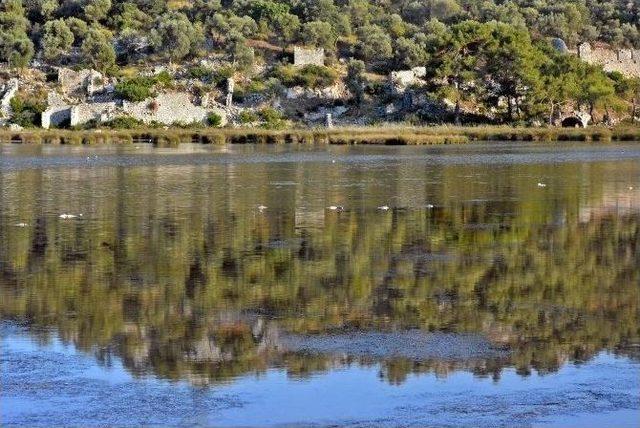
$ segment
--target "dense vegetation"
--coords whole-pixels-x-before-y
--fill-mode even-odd
[[[482,118],[491,117],[495,122],[544,121],[551,118],[558,107],[570,103],[601,112],[601,119],[607,119],[611,109],[628,111],[640,85],[617,74],[608,75],[571,57],[560,55],[549,47],[549,37],[562,37],[570,47],[581,41],[603,41],[618,46],[640,46],[639,28],[640,5],[624,0],[537,0],[424,0],[127,0],[2,0],[0,15],[0,60],[16,67],[26,66],[34,58],[51,65],[79,64],[117,75],[126,66],[169,62],[181,63],[212,55],[224,58],[234,71],[242,71],[255,81],[239,88],[239,98],[245,92],[277,93],[283,86],[302,85],[313,87],[329,84],[336,80],[337,59],[347,60],[346,81],[355,103],[360,104],[368,94],[378,95],[375,82],[367,79],[365,72],[386,73],[391,70],[426,64],[432,86],[427,88],[429,95],[454,101],[457,111],[450,120],[459,121],[459,109],[468,102]],[[315,67],[298,72],[271,62],[273,70],[259,77],[252,74],[253,64],[291,44],[324,47],[331,68]],[[134,83],[121,86],[121,93],[128,99],[142,99],[153,92],[147,84]],[[191,76],[213,84],[222,82],[219,72],[196,66],[190,69]],[[424,115],[416,118],[422,121],[433,119]]]
[[[36,335],[42,326],[56,326],[62,339],[107,361],[117,355],[132,372],[151,371],[163,377],[213,381],[252,371],[262,371],[272,364],[284,365],[295,375],[329,368],[333,362],[325,356],[284,355],[273,348],[271,332],[319,333],[356,328],[402,329],[418,327],[428,331],[480,332],[513,351],[508,359],[474,367],[478,374],[499,376],[504,365],[515,365],[521,374],[554,371],[567,360],[583,361],[603,349],[618,350],[639,339],[640,219],[636,210],[624,211],[615,197],[629,198],[626,187],[606,184],[626,181],[637,175],[637,164],[594,163],[582,169],[572,162],[549,170],[548,165],[513,165],[496,167],[434,164],[424,169],[402,162],[384,172],[339,166],[332,168],[286,163],[268,166],[239,162],[230,174],[226,165],[198,165],[199,174],[189,174],[192,168],[161,165],[77,174],[75,169],[6,171],[0,175],[4,185],[0,193],[0,316],[27,321]],[[362,197],[380,201],[430,201],[437,207],[430,209],[324,211],[324,199],[360,208]],[[456,363],[386,360],[385,376],[398,383],[411,371],[449,370]],[[84,217],[72,221],[57,218],[59,212],[84,213]],[[543,175],[549,187],[541,191],[534,181]],[[258,214],[255,203],[265,203],[269,208]],[[263,328],[256,333],[256,318],[262,318]],[[17,221],[27,222],[28,227],[15,227]],[[363,188],[343,184],[363,183]]]

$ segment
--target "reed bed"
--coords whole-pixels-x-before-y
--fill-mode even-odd
[[[538,141],[542,142],[569,141],[599,142],[624,141],[640,141],[640,127],[624,127],[608,128],[596,126],[584,129],[539,127],[540,128],[495,126],[461,127],[440,126],[432,127],[416,127],[387,126],[380,127],[272,130],[250,128],[216,129],[211,128],[193,129],[172,128],[168,129],[151,128],[118,130],[105,129],[91,130],[53,130],[31,129],[18,131],[0,130],[0,143],[89,145],[106,143],[117,144],[148,143],[160,146],[175,146],[181,143],[221,144],[328,144],[349,145],[364,144],[387,145],[424,145],[459,144],[475,141]]]

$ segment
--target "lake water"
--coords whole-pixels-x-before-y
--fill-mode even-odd
[[[339,146],[216,146],[188,145],[163,150],[146,145],[84,147],[0,145],[0,419],[3,425],[368,426],[638,426],[640,411],[640,145],[481,143],[461,146],[405,147]]]

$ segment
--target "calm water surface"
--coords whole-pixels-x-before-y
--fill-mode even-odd
[[[640,145],[493,144],[448,147],[349,147],[217,146],[185,145],[167,150],[147,146],[109,147],[0,146],[0,419],[3,425],[192,425],[215,426],[299,425],[398,426],[638,426],[640,410]]]

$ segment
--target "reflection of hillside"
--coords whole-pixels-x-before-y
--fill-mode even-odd
[[[510,179],[511,171],[496,172],[483,199],[469,189],[454,167],[437,170],[443,194],[434,194],[428,183],[420,197],[437,203],[436,209],[410,209],[385,212],[357,208],[344,213],[324,212],[325,201],[351,200],[370,190],[331,187],[340,176],[310,165],[305,172],[285,165],[273,172],[241,165],[230,171],[229,166],[149,169],[88,170],[82,174],[60,170],[0,174],[3,186],[0,192],[0,313],[3,318],[23,318],[35,325],[55,326],[63,339],[106,360],[116,355],[134,373],[153,373],[168,378],[207,383],[280,365],[299,377],[351,362],[347,357],[286,354],[277,346],[280,332],[315,334],[354,328],[390,330],[418,327],[426,331],[478,332],[513,351],[508,360],[411,362],[398,359],[383,361],[383,372],[390,381],[399,382],[410,372],[432,371],[442,375],[462,367],[483,375],[497,376],[505,365],[514,365],[521,373],[553,371],[567,360],[579,361],[639,338],[640,218],[639,212],[601,213],[582,223],[573,192],[557,193],[545,199],[516,183],[496,191],[498,184]],[[82,220],[64,221],[56,215],[61,212],[84,212]],[[390,200],[394,189],[380,191],[367,197]],[[597,206],[601,197],[593,194],[587,203]],[[253,208],[259,202],[270,207],[262,213]],[[560,212],[567,220],[559,224],[553,221]],[[13,226],[19,220],[31,225],[25,228]],[[566,181],[575,173],[567,167]]]

